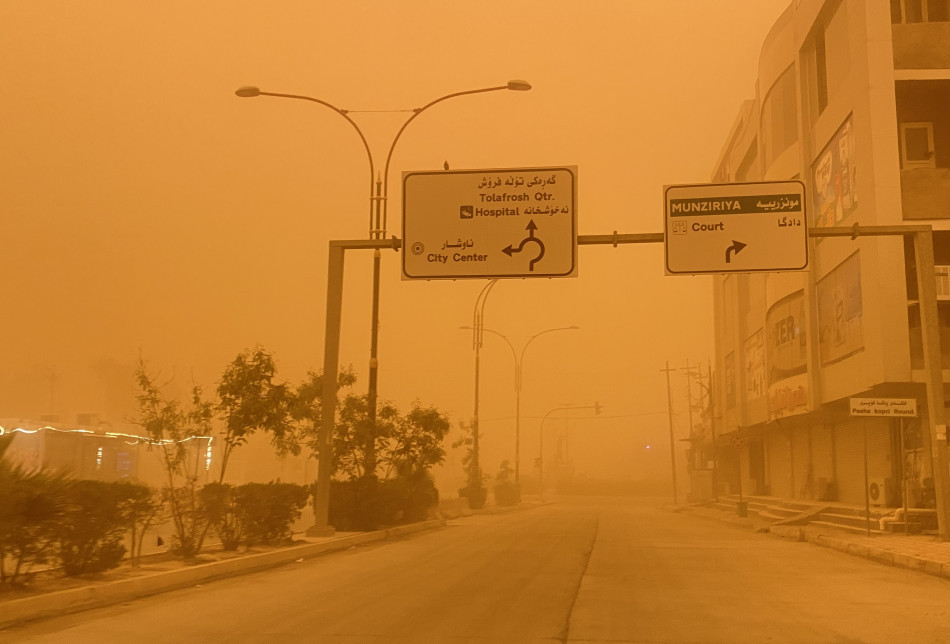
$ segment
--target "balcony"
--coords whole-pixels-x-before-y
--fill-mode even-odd
[[[892,34],[895,69],[943,69],[950,68],[950,22],[929,22],[925,23],[892,24]]]
[[[919,220],[946,219],[950,218],[950,168],[914,168],[901,170],[901,185],[903,216],[905,220]]]

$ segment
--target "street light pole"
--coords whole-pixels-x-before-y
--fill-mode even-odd
[[[461,91],[441,96],[418,108],[412,109],[413,113],[400,127],[389,146],[382,179],[377,177],[374,191],[375,166],[372,151],[360,127],[349,115],[350,110],[341,109],[321,99],[303,95],[267,92],[253,86],[244,86],[235,91],[236,96],[244,98],[266,96],[307,101],[323,105],[343,117],[356,131],[367,154],[369,165],[369,240],[385,240],[387,236],[388,175],[394,149],[402,134],[411,122],[430,107],[454,97],[504,90],[526,91],[531,89],[531,84],[521,80],[512,80],[505,85]],[[378,318],[381,256],[377,248],[374,257],[371,332],[371,353],[370,357],[367,402],[370,425],[375,427],[378,375]],[[375,448],[374,437],[370,436],[367,443],[367,457],[370,461],[369,476],[375,476]],[[324,374],[325,378],[336,378],[336,374]]]
[[[542,418],[539,431],[539,456],[538,460],[539,472],[539,493],[542,498],[544,493],[543,482],[543,435],[544,423],[551,414],[558,411],[563,411],[587,409],[593,409],[596,415],[600,415],[602,408],[598,401],[593,404],[595,405],[581,406],[568,405],[556,407],[547,412]]]
[[[479,331],[491,333],[500,337],[504,340],[512,352],[515,368],[516,415],[515,448],[515,483],[520,485],[520,398],[522,387],[522,370],[524,355],[528,345],[536,338],[544,334],[556,331],[569,330],[576,330],[581,327],[574,325],[567,327],[560,327],[545,330],[534,335],[523,345],[520,356],[508,338],[499,332],[482,326]],[[461,329],[474,329],[474,327],[462,326]]]
[[[538,337],[545,334],[557,331],[568,330],[576,330],[581,328],[575,325],[565,327],[561,327],[544,330],[534,335],[526,342],[521,351],[520,358],[516,360],[516,435],[515,458],[515,480],[516,484],[520,484],[520,397],[522,388],[523,366],[525,352],[528,346],[534,340]]]
[[[498,280],[493,278],[481,290],[476,300],[473,315],[473,346],[475,353],[474,405],[472,427],[472,460],[469,484],[469,494],[480,494],[478,499],[469,498],[470,504],[474,507],[481,507],[480,496],[481,482],[479,439],[479,393],[480,371],[480,352],[483,336],[483,323],[484,309],[488,296]]]

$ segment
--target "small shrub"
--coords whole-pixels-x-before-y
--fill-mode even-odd
[[[91,480],[78,480],[70,483],[66,491],[66,508],[58,529],[59,556],[62,562],[64,573],[69,576],[98,572],[117,567],[125,554],[126,549],[122,542],[129,523],[128,502],[133,496],[133,490],[141,486],[125,482],[107,482]]]
[[[235,499],[240,519],[243,523],[246,543],[249,547],[257,544],[274,545],[292,538],[292,525],[301,516],[301,509],[306,505],[309,495],[308,487],[289,483],[271,482],[266,484],[258,483],[250,483],[237,487],[235,491]]]
[[[331,485],[329,523],[341,531],[372,531],[384,526],[425,520],[438,504],[438,492],[430,473],[425,470],[411,474],[398,476],[392,479],[378,480],[364,478],[345,481],[333,481]]]
[[[507,481],[496,484],[494,488],[495,503],[500,506],[514,506],[520,504],[520,487],[513,482]]]
[[[520,486],[512,480],[512,475],[515,471],[511,468],[508,460],[503,460],[500,465],[499,471],[496,477],[496,482],[494,489],[495,503],[500,506],[513,506],[520,504]]]
[[[0,584],[18,585],[31,580],[30,572],[33,565],[46,563],[55,557],[57,528],[65,510],[65,497],[67,481],[64,477],[45,470],[29,472],[0,458]],[[6,568],[7,561],[12,562],[12,571]]]
[[[329,515],[328,522],[340,531],[370,531],[378,529],[382,522],[381,517],[384,513],[382,506],[386,503],[381,498],[379,491],[380,482],[374,479],[363,478],[344,481],[332,481],[330,489]]]
[[[199,498],[208,523],[218,536],[224,550],[236,550],[241,542],[245,540],[245,533],[242,509],[239,505],[234,486],[222,483],[209,483],[202,487],[199,493]]]
[[[386,491],[383,498],[383,508],[388,510],[384,516],[387,524],[400,523],[410,523],[423,520],[429,517],[438,504],[438,492],[430,472],[421,470],[407,475],[403,475],[391,480],[382,482],[382,489]]]
[[[481,486],[476,487],[470,486],[458,489],[460,498],[467,498],[469,502],[469,507],[473,509],[479,509],[484,508],[487,498],[487,489]]]

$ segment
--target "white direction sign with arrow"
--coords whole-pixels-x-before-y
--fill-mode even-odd
[[[804,184],[800,181],[765,182],[666,186],[664,191],[666,274],[684,274],[804,270],[808,263],[808,231],[806,218]]]
[[[577,276],[577,220],[576,167],[547,167],[541,168],[415,172],[403,173],[403,279],[434,279]]]

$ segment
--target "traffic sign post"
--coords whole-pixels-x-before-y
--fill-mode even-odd
[[[402,279],[428,279],[558,277],[577,276],[577,167],[546,167],[536,168],[424,172],[403,173],[403,236]]]
[[[664,191],[666,274],[687,274],[804,270],[808,263],[808,231],[806,217],[804,184],[800,181],[683,185],[667,186]]]

